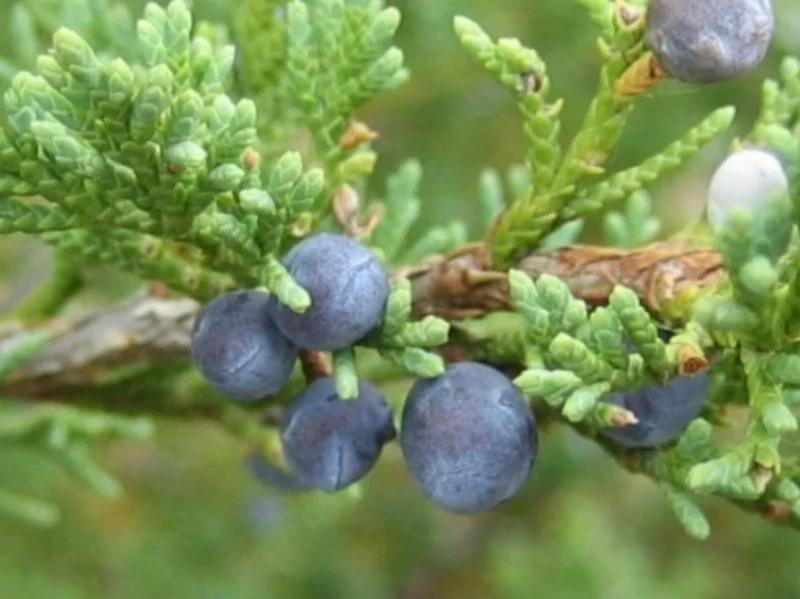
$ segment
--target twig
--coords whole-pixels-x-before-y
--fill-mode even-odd
[[[332,360],[329,353],[306,350],[299,351],[299,358],[301,362],[303,373],[307,383],[309,383],[318,378],[330,376],[332,372]]]
[[[47,322],[42,328],[61,329],[40,353],[19,370],[11,374],[0,387],[1,395],[19,398],[45,398],[63,386],[71,387],[91,385],[108,369],[114,366],[145,361],[153,363],[189,354],[192,322],[200,304],[190,299],[164,299],[144,297],[128,301],[112,309],[95,313],[73,323]],[[23,330],[0,339],[0,354],[6,348],[12,346]]]
[[[566,282],[575,296],[593,306],[604,305],[615,285],[623,285],[635,291],[647,309],[665,319],[679,317],[681,299],[701,289],[718,284],[725,276],[721,258],[712,248],[692,247],[688,239],[675,238],[670,240],[630,250],[584,245],[570,245],[546,252],[535,252],[521,259],[516,267],[535,278],[543,274],[554,275]],[[441,257],[433,258],[427,266],[401,270],[399,274],[408,276],[412,280],[415,314],[420,315],[433,314],[448,318],[461,318],[509,308],[508,286],[504,276],[486,276],[493,274],[489,269],[489,260],[481,244],[470,244]]]

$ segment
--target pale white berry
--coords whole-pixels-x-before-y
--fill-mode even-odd
[[[738,208],[752,211],[762,208],[773,198],[788,191],[789,184],[786,174],[779,160],[773,155],[763,150],[751,149],[744,149],[729,155],[716,170],[709,185],[707,203],[707,215],[709,222],[714,230],[720,229],[731,212]]]

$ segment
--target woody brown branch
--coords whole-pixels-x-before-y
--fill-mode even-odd
[[[200,305],[189,299],[171,299],[148,295],[127,302],[113,309],[92,314],[76,322],[64,324],[44,350],[0,385],[0,394],[9,397],[44,399],[58,397],[60,389],[90,386],[106,371],[114,366],[139,361],[157,361],[189,355],[192,321]],[[559,277],[568,284],[575,296],[594,306],[605,304],[614,286],[619,284],[633,289],[648,309],[660,318],[665,307],[687,290],[694,290],[718,283],[725,276],[720,256],[710,248],[693,248],[685,238],[629,250],[583,245],[572,245],[545,252],[536,252],[522,259],[516,266],[534,278],[546,273]],[[432,258],[424,265],[396,270],[392,276],[408,276],[412,283],[414,315],[419,316],[432,314],[449,319],[456,319],[511,308],[506,275],[491,271],[489,259],[480,243],[466,245],[445,255]],[[0,335],[0,354],[14,343],[22,331]],[[306,356],[304,363],[309,373],[323,367],[317,356]],[[45,323],[51,330],[54,323]]]
[[[519,261],[516,267],[535,278],[548,273],[567,283],[573,294],[591,306],[605,305],[615,285],[625,286],[635,291],[646,308],[657,316],[664,316],[665,309],[686,293],[717,284],[725,275],[720,255],[711,248],[692,247],[688,238],[674,239],[630,250],[584,245],[570,245],[546,252],[535,252]],[[511,308],[506,275],[491,272],[489,259],[481,244],[470,244],[441,257],[435,257],[425,266],[398,272],[411,278],[415,315],[433,314],[446,318],[461,318]]]

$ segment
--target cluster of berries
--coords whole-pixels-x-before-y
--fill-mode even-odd
[[[347,237],[324,233],[300,241],[283,260],[285,268],[313,299],[310,309],[297,314],[266,293],[256,290],[237,290],[210,301],[195,320],[191,353],[196,366],[208,382],[233,399],[250,400],[273,395],[287,383],[300,350],[333,351],[351,346],[381,323],[389,293],[389,278],[384,268],[367,246]],[[403,411],[400,441],[409,469],[431,499],[453,511],[473,511],[493,507],[516,492],[529,475],[536,453],[536,433],[533,416],[519,390],[501,373],[480,363],[463,363],[451,366],[439,377],[418,380],[410,392]],[[338,396],[332,377],[316,378],[292,400],[283,412],[281,427],[282,452],[293,477],[303,487],[335,492],[363,478],[375,464],[385,444],[396,437],[393,414],[382,393],[367,381],[360,381],[356,398],[345,400]]]
[[[266,293],[256,290],[239,290],[222,295],[206,305],[195,320],[191,355],[196,366],[208,382],[230,397],[244,402],[273,395],[287,383],[300,350],[331,351],[351,346],[380,324],[389,294],[388,273],[367,246],[347,237],[324,233],[302,240],[284,257],[285,268],[312,297],[312,306],[304,313],[295,313]],[[401,418],[399,441],[408,470],[430,500],[450,511],[465,513],[491,509],[517,492],[530,475],[537,454],[538,440],[534,417],[523,395],[503,373],[482,363],[463,362],[448,366],[442,375],[416,381],[405,400]],[[251,463],[257,473],[285,487],[338,491],[363,478],[375,465],[385,444],[397,437],[392,411],[381,391],[362,379],[355,399],[341,399],[331,376],[313,380],[289,402],[282,414],[280,429],[283,454],[290,473],[267,469],[266,463]],[[625,405],[639,416],[639,425],[605,431],[611,438],[628,447],[650,446],[674,440],[699,411],[705,394],[703,376],[695,380],[679,378],[662,387],[608,396],[608,401]]]

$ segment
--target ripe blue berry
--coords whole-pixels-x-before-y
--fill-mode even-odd
[[[275,393],[284,385],[290,375],[297,356],[297,349],[278,329],[269,317],[267,294],[253,290],[240,290],[228,293],[213,300],[204,307],[197,316],[194,323],[191,350],[193,361],[200,372],[207,381],[224,394],[241,399],[256,399]]]
[[[465,362],[448,367],[445,373],[435,378],[418,380],[411,389],[404,407],[400,438],[403,455],[409,471],[429,499],[451,512],[468,513],[492,509],[515,494],[528,478],[536,456],[538,439],[532,414],[519,390],[500,372],[484,364]]]
[[[707,370],[694,375],[672,377],[665,385],[653,386],[638,390],[610,394],[604,397],[603,401],[628,409],[635,414],[639,422],[630,426],[605,428],[599,432],[625,448],[648,448],[666,444],[679,438],[690,422],[700,415],[709,388],[709,375]]]
[[[355,399],[343,400],[337,395],[333,378],[325,377],[317,379],[295,397],[284,413],[281,424],[281,438],[285,460],[299,481],[311,487],[329,492],[340,490],[364,477],[376,463],[384,444],[396,437],[391,410],[381,393],[366,381],[359,381],[359,394]]]
[[[309,293],[313,305],[304,313],[298,314],[274,299],[271,303],[271,313],[275,322],[282,332],[299,347],[310,350],[329,351],[345,348],[358,341],[377,325],[383,316],[390,289],[388,275],[379,261],[366,246],[345,236],[323,233],[304,239],[291,249],[284,260],[284,265],[297,283]]]
[[[645,42],[667,73],[686,83],[703,84],[735,78],[756,67],[764,58],[774,33],[774,14],[769,0],[651,0],[647,8]]]

